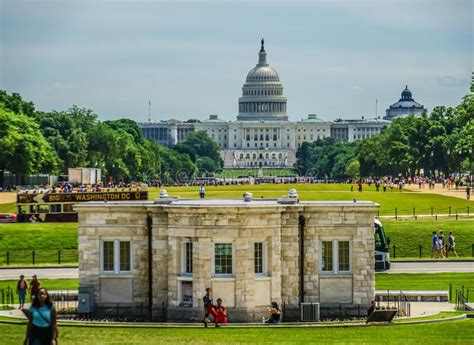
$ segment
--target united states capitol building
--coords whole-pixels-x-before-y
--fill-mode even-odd
[[[287,108],[287,99],[284,95],[282,83],[276,70],[269,65],[262,38],[257,65],[249,71],[242,89],[242,95],[238,100],[238,113],[236,121],[228,122],[221,119],[216,115],[210,115],[208,119],[201,121],[183,121],[174,120],[138,122],[146,138],[154,139],[158,144],[169,146],[174,145],[184,140],[188,134],[194,131],[205,131],[219,145],[225,168],[264,167],[292,167],[296,160],[296,150],[305,142],[311,142],[328,137],[350,142],[378,135],[383,128],[390,125],[391,121],[378,118],[366,118],[346,120],[326,121],[313,114],[309,114],[306,119],[294,122],[288,121]],[[397,106],[397,113],[387,117],[391,120],[396,116],[408,115],[413,104],[410,103],[407,109]]]

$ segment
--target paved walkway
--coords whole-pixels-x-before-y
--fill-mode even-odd
[[[74,278],[78,278],[78,268],[20,268],[10,268],[8,269],[0,269],[0,280],[16,280],[22,273],[29,280],[35,273],[40,280],[43,279],[57,279]]]
[[[409,186],[410,185],[405,185],[405,189],[418,192],[425,193],[437,194],[447,196],[460,198],[466,200],[466,196],[465,187],[461,187],[457,190],[454,188],[448,190],[447,187],[443,189],[441,184],[436,184],[434,189],[429,189],[427,184],[425,187],[420,189],[418,185],[416,184],[412,184]]]
[[[455,304],[450,304],[447,302],[411,302],[411,317],[416,317],[427,316],[439,313],[445,311],[454,311]],[[26,319],[24,315],[21,310],[15,309],[10,310],[0,310],[0,316],[13,317],[15,318]],[[384,301],[381,305],[388,305]],[[393,303],[390,304],[393,305]]]
[[[384,272],[389,273],[427,273],[460,272],[467,272],[474,273],[474,262],[461,262],[439,261],[434,260],[433,262],[393,262],[391,265],[391,269]],[[0,271],[0,280],[16,280],[21,274],[25,275],[27,279],[30,279],[32,275],[36,274],[39,279],[55,279],[78,278],[78,268],[28,268],[24,269],[20,268],[2,268]]]
[[[387,273],[438,273],[467,272],[474,273],[474,262],[460,262],[440,261],[433,260],[433,262],[392,262],[390,270],[384,271]]]

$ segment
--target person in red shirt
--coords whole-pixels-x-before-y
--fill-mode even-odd
[[[215,309],[217,313],[216,327],[219,327],[218,323],[223,324],[227,324],[227,316],[226,309],[225,305],[222,304],[222,299],[220,298],[218,298],[216,302],[217,302],[217,306],[216,304]]]

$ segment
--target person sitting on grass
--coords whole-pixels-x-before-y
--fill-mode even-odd
[[[24,309],[22,310],[28,319],[27,330],[24,344],[35,345],[57,345],[57,313],[49,294],[45,288],[40,288],[37,292],[28,310]]]
[[[272,303],[271,301],[271,307],[267,308],[267,310],[270,314],[270,318],[265,321],[266,324],[275,324],[280,322],[281,315],[281,311],[277,303],[278,302],[273,301]]]
[[[216,327],[220,326],[217,324],[227,324],[227,317],[226,308],[224,304],[222,304],[222,299],[220,298],[219,297],[216,301],[217,303],[215,307],[215,309],[217,313],[217,318]]]

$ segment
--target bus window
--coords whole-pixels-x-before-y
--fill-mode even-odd
[[[382,248],[382,243],[381,238],[379,232],[375,232],[375,248],[378,249],[378,248]]]
[[[375,249],[379,251],[389,250],[388,249],[388,245],[383,228],[381,227],[377,224],[375,224],[375,237],[374,235],[375,243]]]
[[[74,212],[73,207],[72,209],[72,204],[63,204],[63,212]]]
[[[30,209],[29,213],[36,213],[36,205],[30,205]]]
[[[49,213],[49,207],[50,209],[49,205],[38,205],[38,213]]]
[[[51,204],[50,207],[50,212],[56,213],[60,213],[61,211],[61,204]]]
[[[18,210],[19,214],[23,213],[27,213],[28,207],[29,206],[23,205],[18,205]]]

